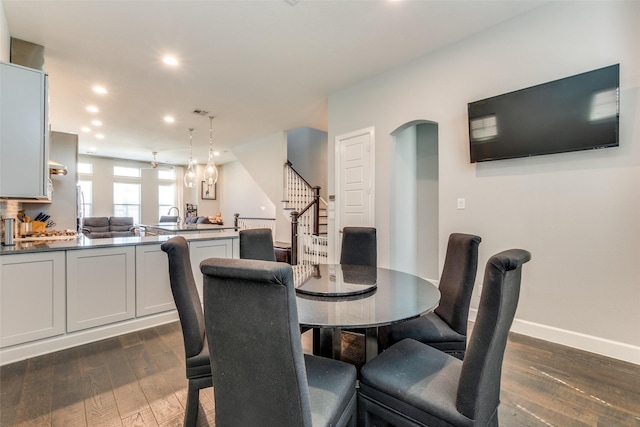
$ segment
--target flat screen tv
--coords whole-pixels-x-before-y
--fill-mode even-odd
[[[619,146],[619,64],[603,68],[520,90],[469,103],[468,108],[470,159],[472,163],[486,161]]]

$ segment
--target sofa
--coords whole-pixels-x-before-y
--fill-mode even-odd
[[[135,236],[136,234],[136,228],[132,217],[87,217],[83,219],[82,234],[91,239],[98,238],[109,238]]]
[[[187,217],[184,219],[184,223],[187,224],[210,224],[209,218],[205,216],[196,216],[192,217]]]

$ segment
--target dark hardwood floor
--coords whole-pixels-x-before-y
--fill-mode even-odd
[[[186,382],[184,374],[184,355],[179,324],[175,322],[168,324],[0,367],[0,426],[178,426],[182,424],[186,399]],[[611,359],[519,335],[512,334],[508,342],[503,371],[500,421],[502,427],[539,426],[571,427],[576,426],[612,427],[621,426],[640,427],[640,366]],[[201,390],[198,426],[214,425],[214,405],[212,389]],[[361,358],[361,337],[345,335],[343,342],[344,356],[356,362]],[[311,342],[310,332],[303,334],[303,346],[308,352]]]

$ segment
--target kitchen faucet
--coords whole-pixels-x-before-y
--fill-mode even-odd
[[[171,215],[171,212],[174,208],[177,212],[177,218],[178,216],[177,222],[180,223],[181,221],[180,212],[178,207],[174,206],[170,207],[167,213],[167,215]]]

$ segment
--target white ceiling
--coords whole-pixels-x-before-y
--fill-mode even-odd
[[[205,110],[214,116],[214,148],[228,151],[227,160],[232,159],[232,147],[280,131],[306,126],[322,130],[327,128],[327,98],[329,94],[381,73],[539,6],[543,1],[502,0],[498,1],[346,1],[301,0],[219,1],[57,1],[2,0],[11,36],[45,46],[45,69],[49,75],[50,121],[53,130],[80,134],[80,154],[95,148],[95,155],[152,161],[152,151],[158,151],[158,161],[185,165],[188,160],[188,127],[194,127],[194,159],[206,164],[209,140],[209,119],[192,113],[195,108]],[[97,117],[105,124],[98,130],[106,136],[101,141],[79,129]],[[177,56],[181,64],[175,68],[166,67],[161,60],[167,52]],[[95,95],[90,88],[96,84],[104,85],[110,92],[106,95]],[[85,110],[86,105],[96,105],[101,111],[95,115]],[[174,115],[176,122],[170,125],[163,122],[164,115]]]

